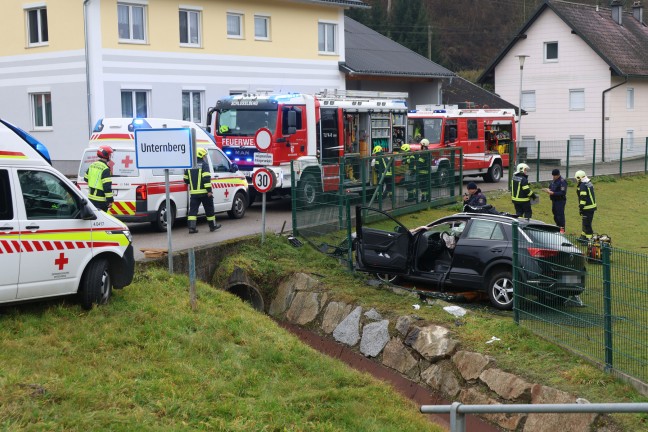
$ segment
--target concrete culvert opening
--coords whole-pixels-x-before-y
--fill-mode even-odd
[[[247,274],[242,269],[237,267],[233,272],[229,279],[225,290],[235,295],[244,301],[250,303],[254,309],[261,312],[265,312],[264,300],[259,290],[250,280]]]

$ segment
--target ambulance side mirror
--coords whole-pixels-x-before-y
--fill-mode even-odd
[[[97,217],[95,213],[91,207],[90,206],[87,200],[83,199],[81,203],[80,214],[81,218],[84,220],[93,220],[97,219]]]
[[[233,173],[236,173],[239,169],[238,165],[234,163],[232,163],[229,171]]]

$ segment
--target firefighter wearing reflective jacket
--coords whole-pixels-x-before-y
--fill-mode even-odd
[[[593,235],[592,223],[593,221],[594,213],[597,209],[597,206],[594,192],[594,188],[589,178],[588,178],[583,170],[580,170],[575,173],[575,177],[578,183],[577,186],[577,190],[579,206],[579,212],[582,219],[582,229],[581,238],[591,239]]]
[[[424,153],[419,153],[416,162],[416,167],[418,183],[418,187],[422,194],[421,201],[429,201],[430,175],[431,160],[430,159],[430,153],[424,152],[428,150],[429,140],[425,139],[420,140],[421,150]]]
[[[532,217],[531,199],[536,197],[529,185],[527,171],[529,168],[527,164],[522,163],[517,165],[517,169],[512,179],[511,192],[512,201],[514,205],[517,218],[518,217],[523,216],[528,219]]]
[[[380,157],[372,160],[372,164],[375,168],[378,182],[384,177],[383,181],[385,193],[386,196],[391,196],[393,189],[393,181],[392,158],[382,157],[383,152],[383,148],[379,145],[373,148],[372,155]]]
[[[110,146],[102,145],[97,150],[97,155],[99,159],[91,164],[88,168],[84,176],[89,188],[89,193],[88,198],[97,208],[106,212],[109,210],[113,203],[112,180],[112,175],[110,167],[108,164],[113,154],[113,150]]]
[[[197,163],[195,168],[185,170],[184,177],[184,182],[189,186],[190,199],[188,216],[187,220],[190,234],[197,233],[197,216],[199,207],[201,202],[205,211],[210,231],[215,231],[222,226],[215,223],[215,217],[212,188],[211,187],[211,175],[208,164],[204,158],[207,154],[207,150],[203,148],[198,148],[197,153]]]

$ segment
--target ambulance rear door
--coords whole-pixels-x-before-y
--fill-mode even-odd
[[[12,168],[12,175],[16,190],[18,219],[22,252],[20,260],[17,299],[26,299],[76,293],[83,270],[92,257],[92,221],[81,219],[82,198],[66,180],[49,168]]]
[[[0,169],[0,259],[2,263],[2,269],[0,272],[0,302],[12,301],[16,298],[17,293],[20,259],[20,238],[17,214],[15,208],[15,196],[10,178],[10,171],[7,169]]]

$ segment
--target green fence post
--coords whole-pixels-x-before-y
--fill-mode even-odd
[[[610,246],[606,243],[602,243],[603,285],[603,298],[604,320],[605,359],[605,369],[608,373],[612,369],[613,365],[612,313],[611,296],[611,277],[610,254]]]
[[[296,189],[295,172],[294,167],[295,161],[291,161],[291,197],[292,219],[292,226],[293,236],[299,236],[298,230],[297,217],[297,202],[296,195],[297,197]]]
[[[596,139],[594,139],[593,145],[593,149],[592,168],[592,176],[595,176],[596,158]]]
[[[339,165],[339,174],[338,197],[338,229],[342,230],[344,227],[343,219],[344,215],[343,209],[344,191],[344,180],[346,176],[346,156],[343,156]]]
[[[459,167],[459,178],[457,191],[457,196],[461,196],[463,187],[463,148],[460,148],[459,151],[460,162]],[[456,169],[456,165],[455,161],[456,155],[456,149],[452,151],[452,162],[453,160],[452,170],[453,178]],[[455,196],[455,190],[453,187],[451,194],[451,196]]]
[[[540,143],[539,139],[537,144],[536,163],[536,182],[539,183],[540,181],[540,158],[541,160],[540,151]]]
[[[566,164],[566,174],[565,179],[568,179],[569,177],[570,158],[570,140],[567,140],[567,145]]]
[[[644,162],[644,173],[645,175],[648,171],[648,137],[646,137],[645,149]]]
[[[622,168],[623,162],[623,138],[621,138],[620,147],[620,158],[619,171],[619,175],[622,176],[623,174]]]
[[[353,270],[353,254],[352,245],[353,247],[352,238],[352,224],[350,198],[347,196],[345,199],[346,219],[347,237],[347,260],[350,272]]]
[[[513,289],[513,300],[514,322],[519,325],[519,310],[518,291],[517,287],[519,282],[518,275],[518,248],[519,244],[518,229],[518,222],[514,221],[512,225],[512,267]]]

